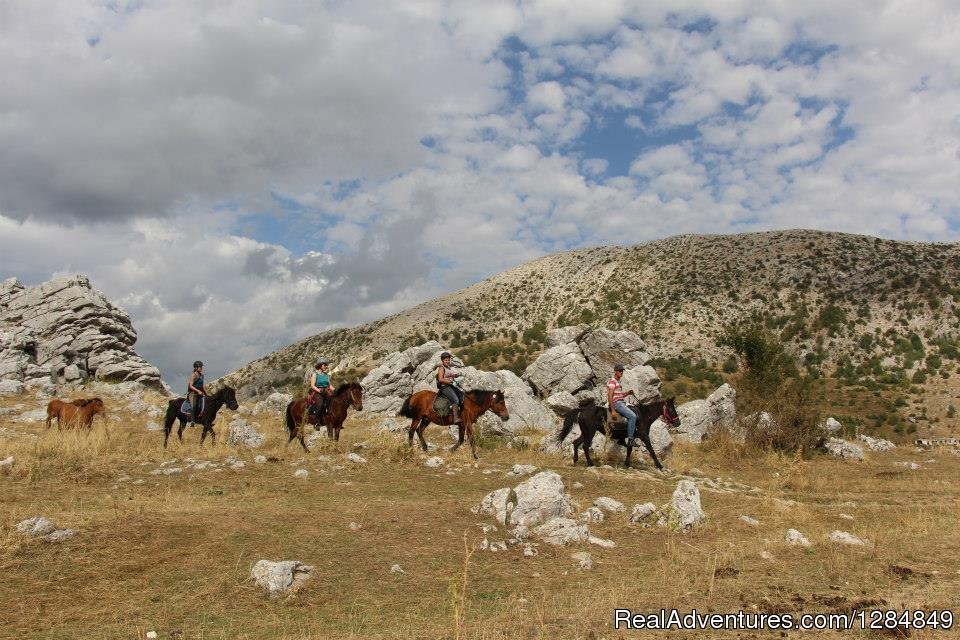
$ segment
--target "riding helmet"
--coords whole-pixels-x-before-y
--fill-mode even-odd
[[[315,367],[320,367],[321,365],[325,365],[329,364],[327,359],[323,358],[319,358],[315,363]]]
[[[621,371],[621,372],[625,370],[625,366],[621,363],[616,363],[614,366],[614,371]]]
[[[444,352],[440,354],[440,359],[442,360],[448,358],[452,358],[452,354],[448,352]]]
[[[198,361],[200,360],[193,362],[193,367],[194,369],[202,367],[203,365],[202,361]]]

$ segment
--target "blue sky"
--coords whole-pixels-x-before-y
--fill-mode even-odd
[[[634,243],[680,233],[728,233],[799,226],[921,240],[953,241],[957,238],[960,165],[960,13],[951,2],[789,3],[733,2],[527,1],[306,4],[291,0],[207,4],[179,0],[34,2],[15,0],[0,7],[0,115],[0,240],[3,272],[34,283],[64,272],[80,271],[132,313],[144,355],[171,372],[200,356],[219,374],[290,341],[319,331],[378,318],[552,251],[610,243]],[[52,233],[77,240],[53,255],[44,242]]]

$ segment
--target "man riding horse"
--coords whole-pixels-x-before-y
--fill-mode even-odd
[[[632,389],[624,393],[620,380],[625,369],[623,364],[617,363],[614,367],[613,377],[607,382],[607,400],[611,413],[615,413],[624,417],[627,421],[627,435],[626,444],[631,447],[634,443],[634,438],[636,429],[637,417],[636,413],[626,404],[625,400],[626,396],[636,396],[635,392]]]
[[[450,401],[453,423],[457,425],[460,421],[460,414],[463,409],[464,393],[459,387],[455,379],[463,375],[457,372],[451,367],[452,359],[452,355],[448,352],[443,352],[440,357],[441,363],[436,372],[436,376],[438,392]]]
[[[315,364],[315,373],[311,376],[310,391],[308,395],[310,407],[309,410],[310,415],[318,417],[318,422],[322,422],[323,415],[326,411],[332,391],[328,370],[329,362],[325,359],[320,357]]]

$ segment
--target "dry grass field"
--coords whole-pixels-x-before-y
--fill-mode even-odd
[[[269,437],[265,447],[250,453],[222,443],[199,448],[197,430],[187,430],[187,443],[161,449],[162,434],[145,430],[146,417],[125,411],[113,400],[109,419],[97,419],[93,433],[60,432],[0,415],[0,459],[13,454],[16,462],[0,476],[0,636],[12,638],[144,638],[149,630],[162,639],[450,638],[493,639],[653,637],[779,637],[772,632],[634,632],[613,630],[613,608],[652,613],[663,607],[705,611],[829,612],[862,609],[956,608],[960,597],[960,457],[947,450],[920,452],[905,446],[855,464],[821,456],[806,460],[743,450],[721,443],[705,448],[677,445],[664,475],[649,470],[589,469],[535,451],[515,451],[494,440],[484,442],[476,465],[466,451],[447,453],[448,435],[433,425],[426,433],[446,462],[439,470],[423,467],[425,456],[394,434],[375,435],[374,420],[351,418],[339,444],[324,442],[307,455],[286,441],[278,416],[258,421]],[[495,552],[479,548],[489,519],[469,511],[488,492],[523,480],[504,476],[516,462],[560,472],[571,495],[584,510],[600,495],[626,503],[667,502],[681,474],[697,480],[708,522],[685,535],[628,523],[628,514],[613,514],[590,527],[593,534],[616,541],[616,548],[539,546],[539,555],[527,558],[518,546]],[[258,559],[296,559],[315,567],[312,577],[293,598],[272,600],[249,580],[250,568]],[[40,514],[79,533],[56,545],[18,534],[16,522]],[[836,528],[870,540],[864,547],[839,545],[826,538]],[[812,541],[811,548],[790,547],[783,541],[787,528],[798,528]],[[41,401],[27,396],[0,400],[0,408],[35,409]],[[571,552],[591,551],[594,569],[579,570]],[[914,631],[911,638],[948,638],[958,632]],[[191,460],[218,462],[220,469],[190,469]],[[839,637],[836,632],[793,633],[789,637]],[[357,450],[369,463],[353,464],[344,456]],[[866,638],[877,632],[847,631],[841,637]],[[485,536],[493,541],[510,537],[502,528]],[[738,520],[742,513],[760,520],[756,528]],[[223,462],[233,456],[246,463],[238,470]],[[223,436],[230,413],[226,410],[216,429]],[[151,472],[172,467],[184,470],[171,476]],[[253,463],[256,452],[271,458],[266,464]],[[297,468],[310,472],[305,480],[293,477]],[[916,462],[914,471],[894,463]]]

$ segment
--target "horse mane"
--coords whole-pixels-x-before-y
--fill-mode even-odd
[[[358,382],[352,381],[354,382],[344,383],[336,388],[333,394],[334,398],[344,394],[352,388],[355,388],[360,386]]]
[[[495,391],[481,390],[473,390],[466,393],[476,404],[482,404],[486,398],[493,394],[501,392],[499,390]]]

